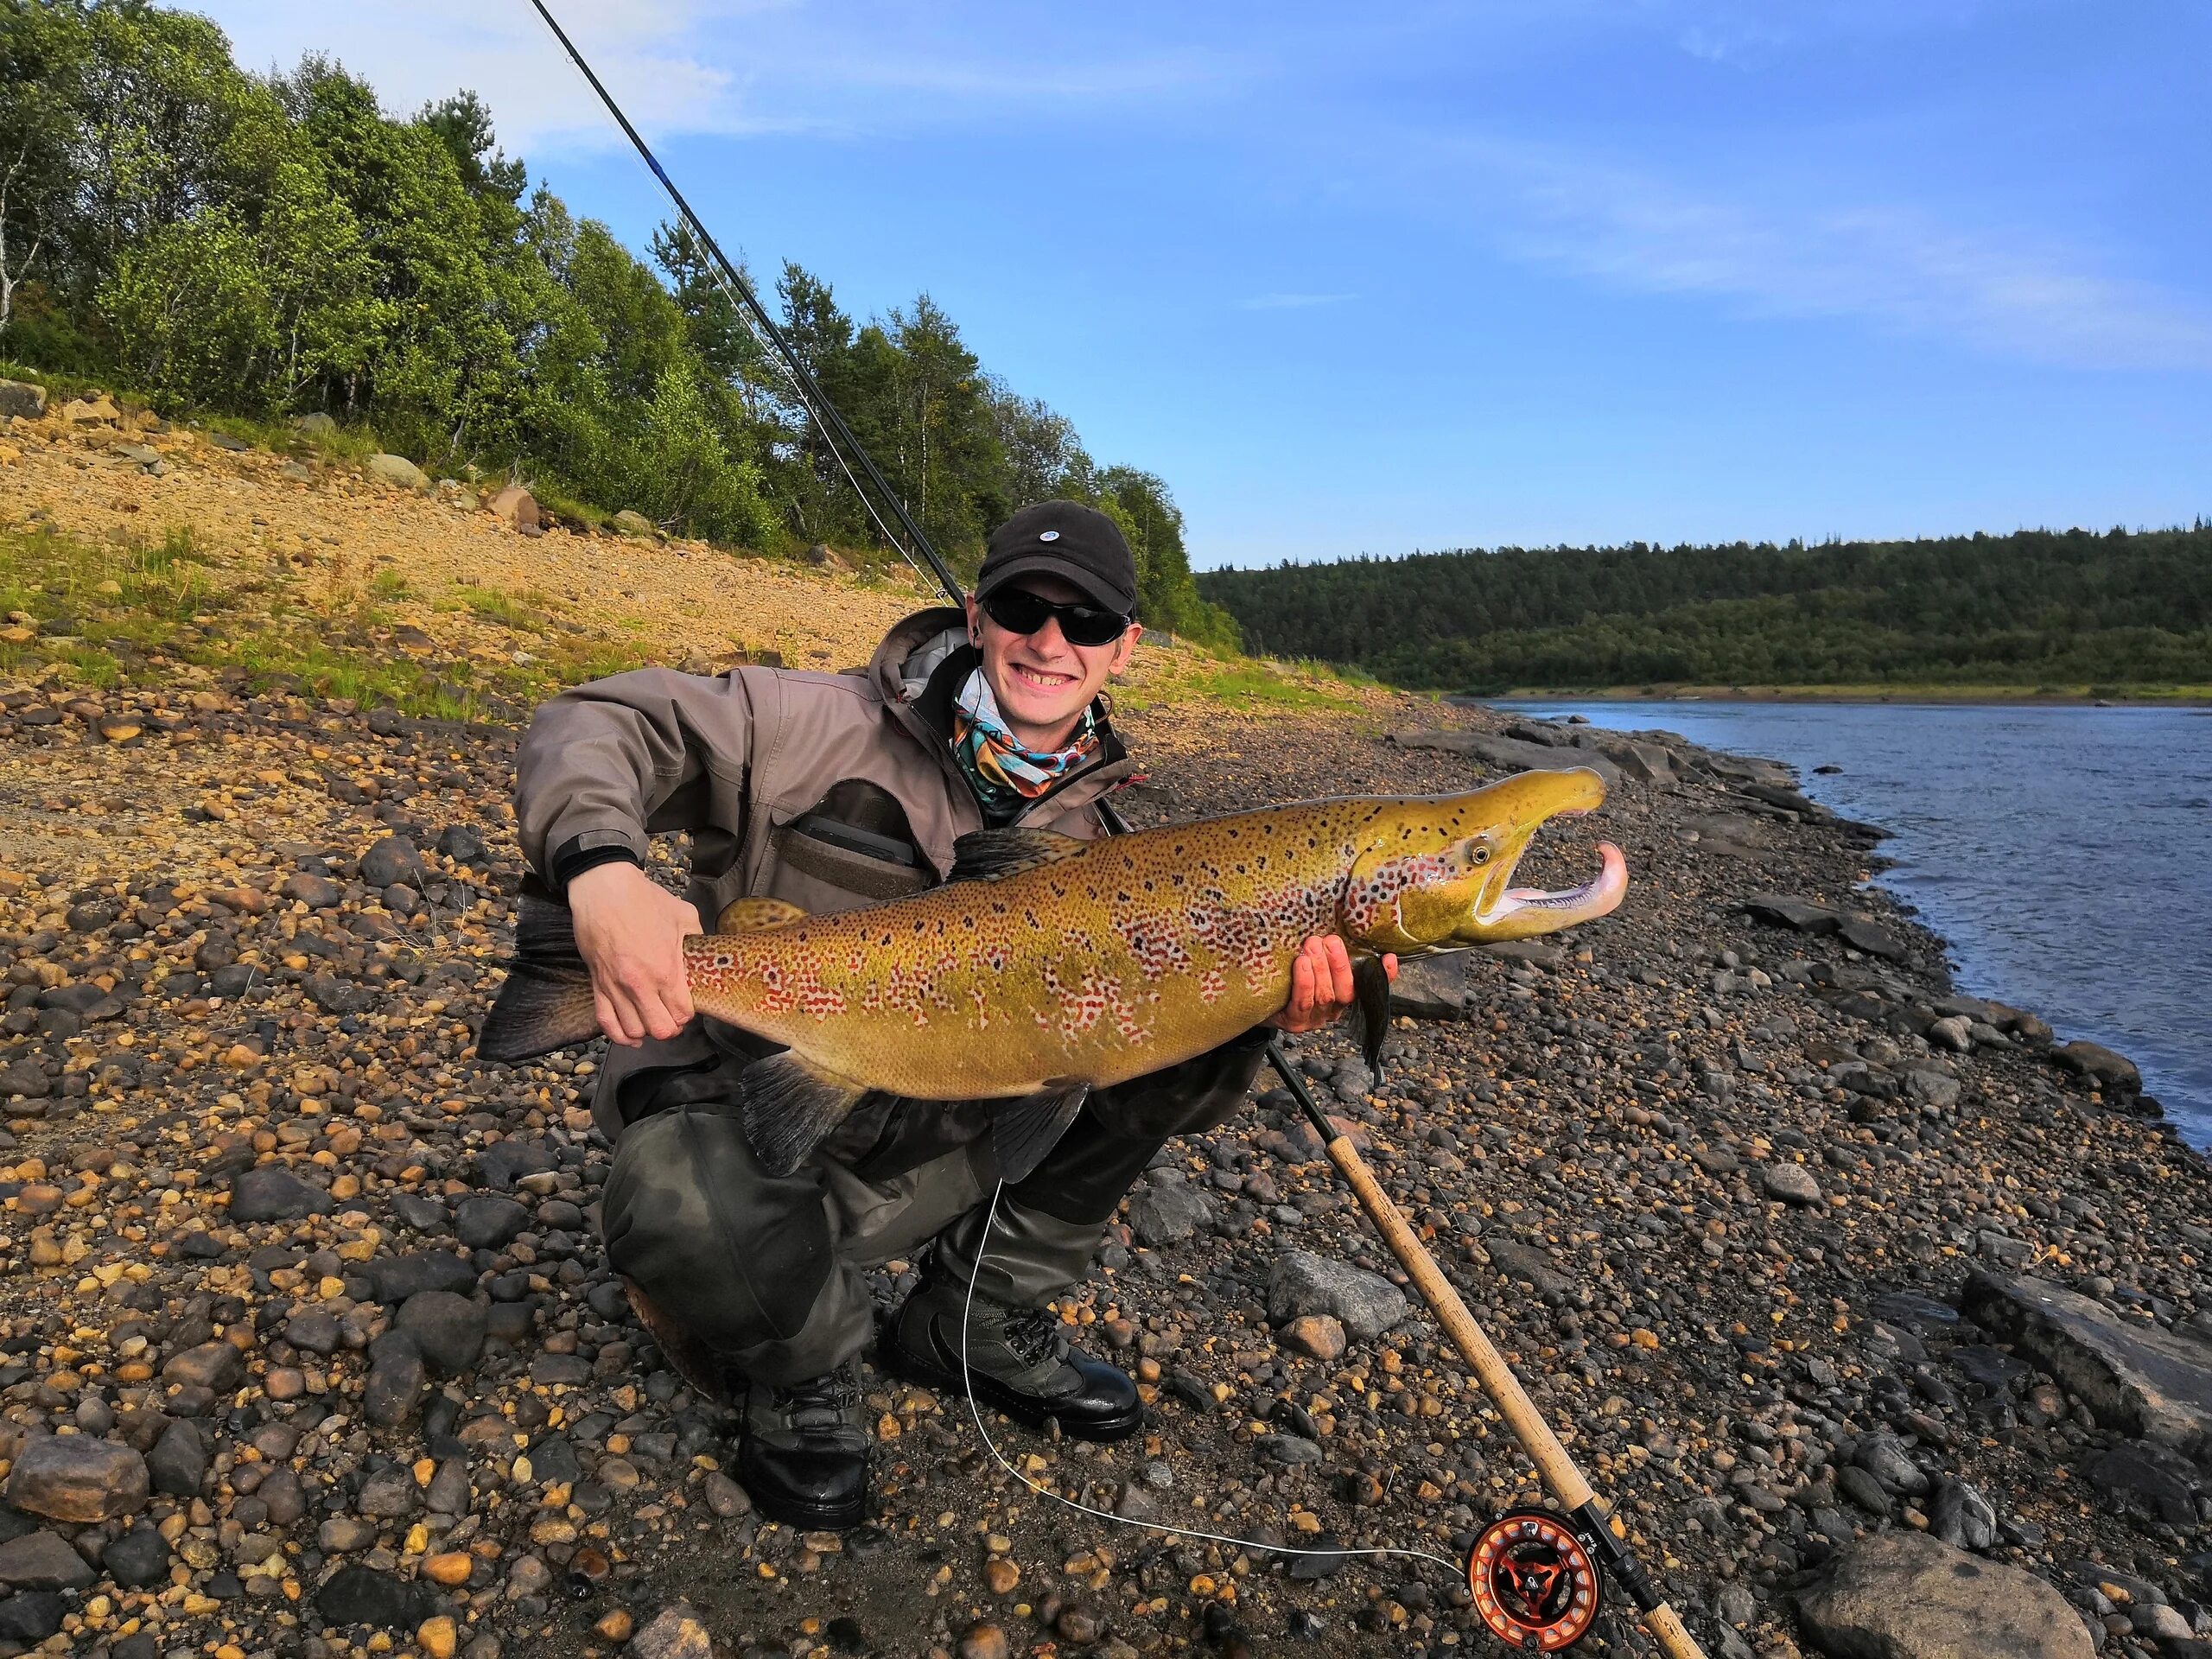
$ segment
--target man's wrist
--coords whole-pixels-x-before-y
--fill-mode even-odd
[[[557,891],[564,891],[579,876],[591,869],[618,861],[642,869],[644,861],[633,849],[619,842],[585,848],[574,840],[556,851],[549,861],[548,881]]]

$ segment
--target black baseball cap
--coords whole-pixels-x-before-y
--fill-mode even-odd
[[[1105,512],[1074,501],[1056,499],[1023,507],[990,535],[975,589],[978,599],[1024,575],[1052,575],[1071,582],[1097,604],[1128,617],[1134,614],[1136,604],[1136,576],[1133,556],[1121,530]]]

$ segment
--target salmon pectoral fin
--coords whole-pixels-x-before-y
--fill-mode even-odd
[[[1080,1111],[1091,1087],[1088,1083],[1079,1082],[1052,1086],[1034,1094],[1008,1102],[995,1110],[990,1121],[994,1153],[1002,1180],[1011,1185],[1025,1179],[1052,1148]]]
[[[1353,969],[1354,990],[1361,1017],[1362,1030],[1361,1045],[1363,1057],[1374,1077],[1378,1081],[1382,1078],[1382,1050],[1389,1023],[1391,1002],[1391,982],[1379,957],[1366,957],[1356,963]]]
[[[823,1070],[788,1051],[756,1062],[744,1070],[738,1080],[741,1127],[753,1152],[771,1175],[781,1178],[793,1173],[820,1143],[846,1117],[866,1090],[864,1086]]]
[[[514,955],[507,977],[477,1035],[477,1052],[480,1058],[500,1063],[516,1063],[596,1038],[601,1030],[589,973],[577,947],[571,913],[565,906],[526,890],[522,899]]]

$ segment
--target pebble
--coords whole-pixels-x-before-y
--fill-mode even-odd
[[[349,1564],[340,1567],[315,1593],[314,1605],[326,1624],[340,1625],[363,1624],[386,1630],[412,1630],[429,1615],[428,1593],[419,1586],[365,1565]]]
[[[474,1367],[483,1350],[487,1327],[486,1307],[472,1299],[449,1291],[425,1290],[408,1297],[400,1308],[393,1325],[415,1342],[429,1375],[438,1379],[460,1376]]]
[[[707,1627],[690,1605],[679,1602],[660,1610],[631,1637],[629,1653],[636,1659],[711,1659],[712,1641]]]
[[[149,1495],[149,1472],[143,1458],[127,1446],[78,1434],[32,1439],[17,1455],[4,1489],[5,1502],[20,1510],[55,1520],[82,1524],[103,1522],[134,1513],[144,1506]]]
[[[80,1590],[96,1582],[96,1575],[76,1550],[53,1532],[41,1529],[0,1543],[0,1583],[18,1590]]]
[[[1290,1319],[1284,1327],[1281,1338],[1286,1344],[1306,1357],[1325,1362],[1341,1358],[1348,1344],[1344,1325],[1332,1314],[1304,1314]]]
[[[1815,1205],[1822,1203],[1823,1195],[1816,1179],[1805,1166],[1791,1162],[1777,1162],[1765,1166],[1761,1177],[1763,1187],[1769,1197],[1795,1205]]]

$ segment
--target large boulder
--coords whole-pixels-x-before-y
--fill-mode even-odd
[[[36,420],[45,414],[48,402],[45,388],[35,385],[10,379],[0,378],[0,416]]]
[[[1388,1280],[1346,1263],[1303,1251],[1289,1251],[1276,1258],[1270,1270],[1267,1295],[1268,1316],[1280,1325],[1307,1315],[1328,1315],[1336,1318],[1350,1337],[1369,1341],[1400,1323],[1408,1313],[1406,1295]]]
[[[366,469],[372,477],[397,486],[420,491],[427,491],[431,484],[429,477],[412,461],[404,457],[386,453],[380,453],[372,456],[366,464]]]
[[[1182,1181],[1161,1179],[1180,1172],[1155,1171],[1128,1202],[1129,1225],[1139,1243],[1154,1249],[1184,1242],[1208,1227],[1213,1219],[1212,1205],[1203,1192]]]
[[[1453,954],[1402,961],[1392,989],[1391,1006],[1393,1012],[1423,1020],[1456,1020],[1465,1017],[1468,995],[1466,959],[1462,954]]]
[[[495,493],[486,504],[486,510],[497,518],[518,530],[533,531],[540,528],[541,521],[538,505],[530,492],[519,486],[511,484]]]
[[[2212,1455],[2212,1343],[2145,1323],[2127,1319],[2091,1298],[2034,1277],[1978,1269],[1969,1274],[1961,1301],[1965,1315],[2044,1369],[2085,1403],[2099,1424],[2196,1459]]]
[[[1918,1532],[1889,1531],[1869,1536],[1841,1552],[1821,1579],[1797,1598],[1803,1632],[1816,1650],[1834,1659],[2093,1659],[2096,1649],[2081,1616],[2049,1583],[2022,1570],[1978,1559]]]
[[[2143,1084],[2139,1069],[2132,1061],[2103,1046],[2079,1039],[2050,1051],[2053,1061],[2120,1096],[2131,1097],[2139,1093]]]

